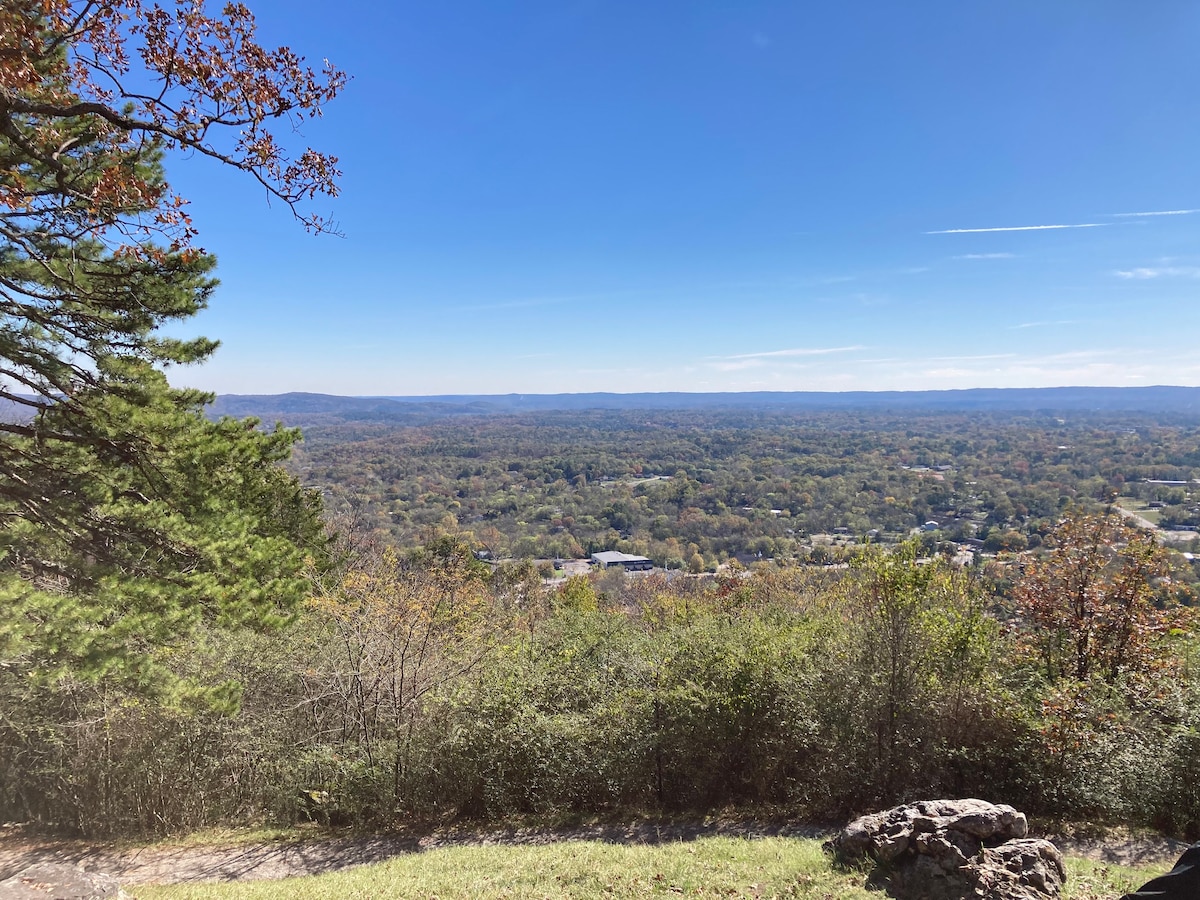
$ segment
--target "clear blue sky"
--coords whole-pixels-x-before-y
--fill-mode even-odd
[[[308,391],[347,394],[905,389],[1067,385],[1200,384],[1200,4],[1183,0],[1005,0],[1001,2],[539,2],[395,3],[250,0],[266,43],[286,43],[318,63],[326,56],[355,78],[322,119],[287,140],[339,154],[345,173],[341,197],[316,208],[335,215],[346,237],[311,237],[246,179],[195,158],[172,162],[167,174],[192,203],[202,245],[218,254],[222,287],[194,329],[224,342],[212,363],[174,373],[174,381],[229,393]]]

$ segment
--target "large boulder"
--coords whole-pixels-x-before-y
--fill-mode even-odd
[[[69,863],[45,862],[32,865],[0,882],[0,898],[7,900],[129,900],[129,895],[122,890],[114,877],[101,873],[85,870],[81,866]]]
[[[975,799],[920,801],[854,820],[825,845],[837,862],[847,866],[874,863],[873,881],[886,884],[894,896],[930,900],[964,900],[968,898],[990,898],[994,900],[1045,900],[1058,897],[1066,875],[1061,853],[1049,841],[1027,838],[1028,826],[1025,816],[1010,806],[998,805]]]

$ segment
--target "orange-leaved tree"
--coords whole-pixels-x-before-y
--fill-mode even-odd
[[[251,174],[270,194],[287,203],[312,229],[328,229],[328,219],[299,212],[299,204],[318,195],[336,195],[337,159],[309,148],[291,157],[271,129],[282,120],[290,126],[320,114],[322,105],[335,97],[346,83],[346,75],[326,62],[319,74],[288,48],[266,48],[257,43],[255,18],[242,3],[228,3],[216,14],[208,12],[203,0],[176,0],[163,6],[138,0],[6,0],[0,10],[0,133],[5,137],[8,167],[0,194],[5,224],[39,222],[75,239],[89,234],[127,242],[130,253],[150,234],[169,235],[171,248],[185,246],[193,235],[183,199],[172,193],[154,166],[145,166],[160,150],[189,149]]]
[[[1047,540],[1051,550],[1030,562],[1015,586],[1016,609],[1028,625],[1030,639],[1048,678],[1055,681],[1066,678],[1082,681],[1098,675],[1111,683],[1124,674],[1147,671],[1163,661],[1156,652],[1157,640],[1169,630],[1175,616],[1172,610],[1156,605],[1157,583],[1167,575],[1167,556],[1152,534],[1125,524],[1118,514],[1085,514],[1076,512],[1061,520]]]

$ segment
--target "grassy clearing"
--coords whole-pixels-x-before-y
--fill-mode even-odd
[[[441,900],[499,900],[503,898],[637,898],[649,896],[679,896],[709,898],[794,898],[798,900],[880,900],[886,895],[865,889],[863,873],[833,871],[815,839],[707,837],[688,842],[651,846],[626,846],[593,841],[567,842],[542,846],[479,846],[444,848],[332,874],[270,882],[139,887],[133,893],[140,900],[299,900],[336,897],[346,900],[382,900],[386,898],[427,898]],[[1064,900],[1110,900],[1162,871],[1165,867],[1130,869],[1071,859],[1071,878]]]
[[[1159,524],[1162,514],[1160,509],[1156,508],[1150,508],[1147,502],[1136,498],[1118,497],[1115,503],[1122,508],[1143,518],[1155,525]]]
[[[713,837],[672,844],[627,846],[591,841],[561,843],[535,847],[487,846],[444,848],[391,860],[381,864],[314,877],[280,881],[216,885],[178,885],[136,889],[137,900],[275,900],[337,897],[352,900],[391,898],[435,898],[439,900],[521,898],[638,898],[648,896],[680,896],[714,898],[879,898],[863,888],[861,874],[832,872],[817,840],[770,838],[752,839]]]
[[[1135,867],[1125,867],[1076,858],[1067,858],[1068,881],[1064,890],[1063,900],[1112,900],[1139,887],[1150,879],[1171,869],[1171,864]]]

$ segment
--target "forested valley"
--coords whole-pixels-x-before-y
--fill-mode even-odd
[[[1196,671],[1194,533],[1168,544],[1125,521],[1116,504],[1186,525],[1197,501],[1197,425],[1126,417],[827,413],[805,417],[702,411],[654,414],[602,411],[450,419],[400,427],[359,422],[312,425],[288,466],[325,498],[328,541],[309,561],[307,598],[286,621],[252,629],[198,624],[188,643],[149,651],[180,688],[166,697],[114,674],[30,679],[15,665],[0,671],[6,715],[0,735],[4,816],[94,834],[179,831],[223,823],[308,821],[375,827],[410,821],[607,818],[633,814],[694,815],[732,809],[825,822],[920,795],[978,796],[1018,805],[1035,816],[1150,825],[1176,835],[1200,835],[1200,798],[1191,775],[1200,727],[1200,672]],[[660,566],[651,573],[592,570],[569,577],[547,564],[602,548],[649,553]]]
[[[308,425],[290,466],[305,483],[324,492],[329,509],[353,513],[361,525],[404,547],[418,544],[439,533],[453,533],[496,558],[573,559],[607,549],[648,556],[660,567],[708,572],[727,561],[844,562],[847,546],[867,538],[893,544],[933,522],[921,538],[928,549],[958,547],[992,553],[1037,547],[1067,506],[1097,509],[1115,502],[1166,528],[1197,529],[1200,516],[1200,425],[1130,414],[831,411],[773,413],[726,409],[675,411],[548,411],[522,415],[460,416],[417,425],[356,422]],[[1173,536],[1183,550],[1193,536],[1185,530]]]

